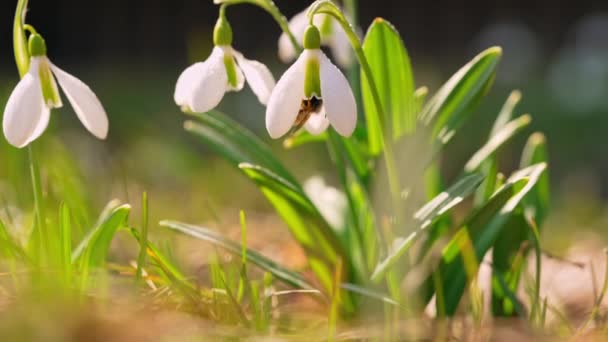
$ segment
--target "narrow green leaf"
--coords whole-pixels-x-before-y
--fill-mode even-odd
[[[150,262],[155,264],[163,273],[164,277],[168,282],[173,283],[179,282],[178,286],[181,287],[185,286],[193,291],[196,287],[189,282],[186,277],[175,264],[171,262],[169,258],[162,253],[151,241],[146,241],[147,253],[150,258]],[[130,228],[129,231],[142,247],[143,240],[139,232],[135,228]]]
[[[187,120],[184,125],[185,130],[195,135],[200,138],[216,152],[236,167],[242,162],[246,162],[262,166],[292,183],[296,183],[295,179],[279,161],[274,156],[270,148],[256,136],[251,132],[224,114],[217,111],[199,114],[191,114],[199,120],[197,122]]]
[[[536,184],[546,168],[546,163],[541,163],[515,172],[490,200],[487,204],[478,209],[469,216],[453,238],[443,250],[441,263],[439,267],[443,282],[443,292],[445,296],[446,314],[450,316],[455,313],[466,286],[471,279],[476,273],[479,266],[479,262],[495,242],[506,223],[511,217],[524,198]]]
[[[291,286],[303,289],[314,289],[315,287],[309,284],[301,275],[286,268],[278,264],[259,253],[249,248],[242,248],[242,246],[214,231],[203,227],[172,221],[161,221],[160,225],[193,237],[199,239],[209,242],[222,248],[236,256],[242,256],[243,250],[246,251],[247,260],[272,274],[273,276]]]
[[[148,209],[148,197],[147,192],[143,192],[142,197],[142,215],[141,232],[140,249],[137,261],[136,278],[135,283],[138,284],[141,279],[145,265],[146,261],[148,236],[148,216],[149,218]]]
[[[428,89],[426,86],[422,86],[424,87],[417,88],[415,92],[414,93],[414,111],[417,118],[425,103],[428,93]]]
[[[474,207],[478,207],[488,200],[497,188],[496,184],[498,172],[498,164],[496,155],[494,154],[486,159],[479,168],[486,176],[486,178],[480,187],[479,187],[474,199]],[[492,139],[505,125],[511,121],[514,109],[521,99],[521,94],[518,90],[514,90],[510,94],[500,111],[495,121],[488,139]]]
[[[510,317],[517,313],[516,308],[518,304],[508,293],[516,292],[527,252],[527,248],[523,241],[526,241],[531,230],[522,210],[516,210],[505,223],[504,227],[498,235],[495,243],[492,249],[492,280],[493,284],[491,296],[492,304],[492,311],[495,316],[503,316]]]
[[[392,24],[381,18],[376,18],[368,30],[363,45],[363,51],[373,73],[380,96],[380,100],[385,113],[387,122],[393,130],[390,134],[396,139],[415,130],[416,125],[414,91],[414,82],[409,57],[401,38],[399,34]],[[362,98],[365,110],[370,150],[375,156],[381,152],[382,144],[382,135],[377,132],[385,128],[379,126],[382,121],[373,101],[371,89],[364,73],[361,73],[361,82]]]
[[[418,225],[418,229],[406,237],[395,240],[392,249],[384,260],[377,265],[371,277],[373,281],[378,282],[391,266],[395,264],[409,249],[412,245],[431,224],[444,214],[454,207],[471,194],[484,179],[483,175],[477,173],[473,173],[465,176],[445,191],[441,193],[421,208],[413,215]]]
[[[106,218],[88,234],[85,238],[79,245],[72,255],[72,261],[74,262],[79,260],[84,267],[100,267],[105,263],[107,254],[112,240],[118,229],[125,226],[130,212],[131,208],[127,203],[112,210]]]
[[[255,182],[274,207],[277,212],[287,224],[294,237],[307,253],[311,267],[326,290],[331,290],[332,275],[336,261],[345,257],[338,239],[334,232],[308,198],[299,187],[293,186],[268,170],[256,165],[243,163],[238,166]]]
[[[540,227],[546,216],[550,205],[550,182],[548,173],[545,171],[539,180],[537,185],[525,201],[525,206],[528,210],[532,210],[532,216],[536,222],[537,226]],[[545,136],[541,133],[538,132],[531,135],[528,140],[524,149],[520,165],[523,168],[535,164],[548,162],[548,156]]]
[[[327,131],[317,135],[313,135],[305,130],[300,130],[295,134],[287,138],[283,142],[283,147],[287,149],[292,149],[306,144],[313,143],[317,143],[324,142],[328,139]]]
[[[491,86],[502,51],[500,47],[491,47],[478,55],[454,74],[427,103],[420,114],[420,119],[425,126],[433,125],[432,136],[440,146],[447,144],[457,130],[470,116],[481,98]]]
[[[72,233],[71,212],[69,208],[66,204],[62,203],[60,209],[60,216],[59,223],[60,233],[59,231],[61,246],[60,244],[61,261],[60,263],[63,269],[65,280],[67,285],[71,281],[72,273],[72,261],[71,257],[72,249]]]
[[[471,172],[478,169],[482,164],[485,161],[493,155],[497,150],[503,146],[518,133],[529,125],[531,121],[530,115],[523,115],[506,124],[492,136],[488,142],[473,155],[465,165],[465,172]]]
[[[507,123],[511,121],[515,107],[518,105],[521,99],[521,92],[518,90],[513,90],[508,97],[500,111],[493,125],[489,138],[490,138],[499,132]]]

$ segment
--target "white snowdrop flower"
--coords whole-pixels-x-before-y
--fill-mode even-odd
[[[330,48],[333,56],[339,65],[344,68],[350,67],[354,61],[354,55],[345,31],[338,22],[329,15],[323,14],[316,14],[313,19],[313,24],[320,28],[321,38],[321,44]],[[290,30],[293,34],[297,41],[302,41],[305,32],[309,24],[309,20],[306,9],[293,17],[288,24]],[[279,58],[285,63],[292,62],[296,57],[296,52],[292,43],[286,33],[282,33],[279,39],[278,46],[278,50]]]
[[[303,188],[306,194],[317,208],[325,220],[333,227],[339,229],[344,228],[344,214],[347,207],[347,200],[345,195],[337,189],[326,184],[323,178],[319,176],[314,176],[304,182]]]
[[[196,112],[208,112],[217,106],[221,101],[225,93],[229,91],[240,91],[243,87],[246,80],[259,101],[265,105],[275,84],[275,80],[267,67],[260,62],[247,59],[239,52],[231,48],[232,38],[232,32],[229,22],[221,16],[217,21],[214,31],[214,42],[215,46],[210,56],[203,62],[196,63],[184,70],[177,81],[174,96],[175,103],[185,110]]]
[[[312,134],[320,134],[331,124],[341,136],[350,136],[356,127],[357,113],[355,98],[346,78],[341,72],[327,57],[320,49],[320,31],[312,24],[307,30],[304,37],[304,50],[298,59],[281,77],[269,98],[266,114],[266,127],[271,137],[277,139],[290,131],[294,132],[303,127]]]
[[[49,123],[51,109],[63,107],[59,94],[56,79],[68,99],[76,114],[87,130],[100,139],[105,139],[108,131],[108,121],[106,113],[99,100],[89,87],[78,79],[57,67],[46,57],[46,45],[44,40],[39,34],[32,34],[29,39],[30,63],[28,71],[16,86],[9,98],[5,108],[3,120],[3,128],[4,134],[9,143],[20,148],[27,145],[42,135]]]

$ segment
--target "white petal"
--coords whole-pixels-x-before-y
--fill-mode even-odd
[[[326,118],[324,109],[321,112],[316,114],[312,114],[306,122],[304,126],[307,131],[313,135],[317,135],[325,131],[328,127],[330,123],[328,119]]]
[[[357,117],[357,111],[355,99],[349,84],[346,78],[336,66],[327,58],[323,52],[319,51],[320,68],[321,88],[323,103],[328,119],[337,132],[344,136],[350,136],[356,127]]]
[[[332,18],[332,35],[328,44],[330,46],[331,50],[333,56],[341,67],[346,68],[350,67],[354,61],[354,55],[350,43],[346,34],[343,28],[337,21]]]
[[[302,40],[306,29],[308,25],[308,19],[306,15],[307,9],[297,14],[291,18],[288,24],[289,29],[293,34],[299,44],[302,44]],[[278,52],[280,60],[285,63],[288,63],[294,60],[296,56],[296,52],[292,43],[286,33],[282,33],[279,39],[278,46]]]
[[[108,132],[108,119],[105,110],[97,97],[89,87],[80,80],[57,67],[51,63],[51,68],[61,87],[73,108],[76,114],[86,129],[99,139],[105,139]]]
[[[174,95],[174,99],[177,105],[181,107],[189,106],[189,100],[193,87],[193,83],[197,80],[197,76],[202,74],[207,65],[203,62],[199,62],[190,66],[183,71],[179,77],[177,81]]]
[[[49,110],[45,104],[42,94],[37,68],[33,68],[37,70],[28,72],[17,85],[11,94],[6,105],[3,118],[3,130],[7,140],[12,145],[20,148],[25,146],[40,135],[46,126],[42,127],[41,123],[48,122],[48,116]]]
[[[193,78],[188,88],[190,88],[190,95],[188,96],[186,105],[192,111],[201,113],[210,111],[218,105],[222,99],[228,88],[228,80],[224,60],[224,53],[221,48],[215,47],[212,53],[204,63],[205,67],[199,69],[200,73]]]
[[[266,105],[273,89],[275,85],[275,81],[273,76],[269,69],[263,64],[257,61],[245,59],[241,53],[235,53],[235,56],[239,64],[239,66],[242,70],[249,85],[252,90],[256,95],[262,104]]]
[[[274,88],[269,98],[266,113],[266,127],[271,137],[275,139],[280,137],[289,131],[294,123],[300,108],[301,103],[304,97],[304,87],[305,69],[306,61],[309,56],[309,51],[304,51],[297,60],[282,76]]]
[[[43,109],[39,120],[36,126],[25,145],[27,145],[35,140],[41,136],[47,128],[50,121],[50,114],[51,108],[47,106],[43,106]]]

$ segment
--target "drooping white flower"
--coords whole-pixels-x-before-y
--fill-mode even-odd
[[[344,214],[347,207],[347,200],[345,195],[337,189],[326,184],[324,179],[319,176],[314,176],[304,182],[303,188],[305,193],[310,199],[323,217],[331,226],[337,229],[340,229],[344,227]]]
[[[357,111],[355,99],[346,77],[341,72],[327,57],[319,48],[320,43],[319,32],[315,25],[310,25],[306,32],[304,40],[305,49],[297,60],[283,75],[270,95],[266,112],[266,127],[271,137],[277,139],[292,130],[297,130],[302,126],[312,134],[320,134],[331,124],[340,135],[350,136],[356,127]]]
[[[333,56],[340,66],[346,68],[351,66],[354,61],[354,55],[347,36],[344,30],[338,22],[330,16],[325,14],[316,14],[313,19],[313,24],[320,28],[321,38],[321,44],[330,48]],[[309,24],[309,20],[307,16],[307,9],[291,18],[288,25],[290,30],[298,42],[302,41],[305,32]],[[286,33],[282,33],[278,42],[278,50],[279,58],[285,63],[292,62],[296,57],[296,52],[292,43]]]
[[[214,31],[214,40],[215,46],[210,56],[203,62],[196,63],[184,70],[177,81],[174,96],[175,103],[184,109],[196,112],[206,112],[217,106],[227,91],[240,91],[243,87],[246,80],[259,101],[265,105],[275,84],[274,77],[265,65],[257,61],[246,59],[242,54],[231,47],[232,33],[230,26],[225,18],[219,18]]]
[[[46,44],[39,34],[31,34],[29,41],[29,47],[31,55],[29,69],[10,95],[4,111],[3,124],[4,135],[10,144],[20,148],[27,145],[42,135],[49,123],[51,109],[63,107],[57,86],[57,81],[71,104],[76,114],[87,130],[100,139],[106,139],[109,124],[106,113],[98,98],[86,84],[54,65],[46,56]]]

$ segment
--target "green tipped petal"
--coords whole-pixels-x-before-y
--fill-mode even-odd
[[[39,68],[38,73],[40,80],[41,88],[44,100],[48,107],[53,108],[58,108],[62,106],[60,95],[58,89],[57,84],[51,70],[48,60],[44,57],[42,57],[39,64]]]
[[[322,95],[321,93],[320,70],[320,66],[318,58],[312,56],[306,61],[305,72],[305,77],[304,90],[306,98],[312,98],[310,97],[315,96],[320,99]]]
[[[234,58],[231,54],[225,54],[224,57],[224,63],[226,70],[229,85],[235,88],[239,87],[238,86],[238,80],[236,66]]]

